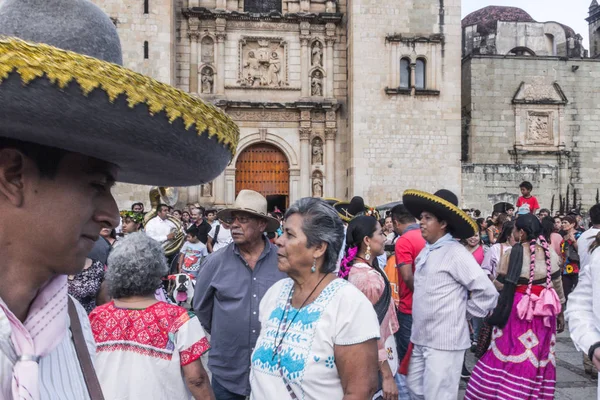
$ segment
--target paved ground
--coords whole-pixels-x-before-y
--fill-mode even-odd
[[[558,336],[557,341],[556,355],[557,359],[557,381],[555,399],[562,400],[597,400],[597,382],[589,378],[584,371],[582,361],[582,354],[576,350],[567,332],[566,331]],[[467,362],[470,371],[476,361],[472,354],[468,351]],[[466,385],[461,381],[461,389],[459,399],[463,398]]]

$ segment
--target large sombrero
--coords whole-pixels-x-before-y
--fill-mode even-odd
[[[239,129],[224,112],[176,88],[122,67],[122,56],[119,38],[112,20],[89,0],[0,0],[0,136],[79,153],[113,163],[120,167],[119,181],[160,186],[188,186],[210,181],[220,174],[234,154],[239,137]]]
[[[453,236],[457,238],[464,239],[472,237],[479,231],[476,222],[458,207],[458,199],[456,195],[448,190],[442,189],[433,194],[428,193],[416,190],[408,190],[403,193],[403,204],[410,213],[417,218],[420,218],[422,212],[426,211],[447,222],[453,232]]]
[[[344,201],[336,203],[333,206],[342,220],[346,222],[350,222],[354,217],[362,215],[370,215],[378,219],[379,219],[379,214],[376,209],[369,206],[365,205],[363,198],[359,196],[354,196],[349,203]]]

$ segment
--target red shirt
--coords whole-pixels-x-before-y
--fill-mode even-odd
[[[400,236],[396,242],[395,249],[396,264],[399,265],[404,264],[411,265],[414,274],[415,269],[415,261],[417,257],[426,244],[425,240],[422,236],[420,229],[413,229]],[[412,314],[413,292],[409,289],[401,278],[401,274],[399,273],[398,285],[399,289],[399,311],[405,314]]]
[[[529,204],[530,212],[534,214],[536,210],[540,209],[540,207],[537,200],[535,196],[531,196],[528,198],[526,198],[522,196],[521,195],[518,199],[516,206],[518,208],[525,204]]]

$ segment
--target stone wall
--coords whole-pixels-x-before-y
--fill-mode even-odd
[[[351,133],[348,165],[349,195],[363,195],[368,203],[378,204],[399,200],[406,188],[416,188],[431,191],[444,187],[460,193],[461,186],[460,149],[460,55],[461,41],[459,0],[439,1],[357,0],[349,4],[348,35],[349,49],[348,60],[351,70],[349,77],[349,128]],[[414,57],[423,56],[433,77],[434,86],[427,85],[427,90],[398,90],[396,65],[400,56],[409,56],[414,64]],[[410,49],[416,47],[414,55]]]
[[[534,185],[534,193],[538,198],[542,207],[550,207],[553,194],[556,198],[554,208],[558,209],[558,197],[575,188],[581,197],[584,210],[594,204],[597,190],[600,186],[600,176],[597,172],[600,146],[600,92],[597,87],[600,76],[600,61],[588,59],[565,60],[557,58],[481,56],[469,57],[463,61],[463,115],[469,115],[468,125],[462,128],[469,136],[468,157],[463,167],[463,197],[466,205],[484,210],[490,210],[495,196],[505,193],[519,194],[519,182],[529,179]],[[541,135],[542,141],[527,142],[529,135]],[[540,114],[552,116],[550,120],[536,120]],[[562,103],[560,91],[565,99]]]

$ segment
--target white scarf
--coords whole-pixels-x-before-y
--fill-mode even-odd
[[[416,260],[416,271],[423,267],[427,260],[431,252],[444,246],[455,241],[451,234],[446,234],[446,235],[437,240],[434,244],[426,243],[425,248],[421,251]]]

